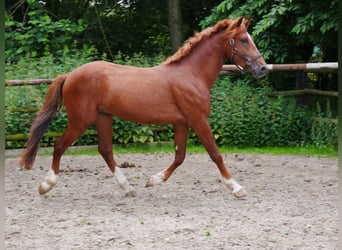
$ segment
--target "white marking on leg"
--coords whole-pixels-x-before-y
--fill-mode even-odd
[[[223,177],[224,182],[229,189],[232,190],[233,195],[234,194],[242,189],[243,187],[241,186],[232,178],[228,180],[224,178]]]
[[[57,181],[58,175],[57,176],[51,168],[48,172],[48,173],[44,180],[40,185],[39,188],[39,192],[41,195],[47,193],[49,191],[56,185]]]
[[[150,187],[161,184],[163,181],[164,183],[165,171],[162,171],[152,176],[149,180],[146,185],[146,187]]]
[[[120,187],[121,188],[125,191],[125,194],[131,196],[132,194],[133,196],[135,192],[133,188],[129,183],[119,167],[115,167],[114,176],[116,180]]]

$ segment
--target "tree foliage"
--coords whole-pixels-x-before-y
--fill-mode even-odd
[[[257,42],[257,44],[266,59],[273,63],[295,62],[299,60],[309,61],[312,56],[314,48],[318,48],[323,54],[323,60],[337,60],[338,3],[338,0],[333,0],[328,2],[319,0],[306,1],[304,0],[281,0],[275,1],[253,0],[224,0],[212,10],[212,14],[202,21],[202,27],[210,25],[223,18],[240,16],[244,16],[252,20],[252,34]]]
[[[157,64],[165,59],[171,52],[168,20],[167,1],[151,0],[70,0],[66,1],[46,0],[6,0],[5,28],[6,62],[6,79],[51,78],[68,71],[91,60],[106,59],[119,63],[145,67]],[[337,0],[326,2],[322,1],[286,0],[269,1],[257,0],[188,0],[180,2],[183,23],[182,30],[184,39],[193,35],[193,31],[213,24],[224,18],[242,16],[252,19],[251,31],[260,50],[269,63],[293,63],[298,60],[333,61],[337,60]],[[248,83],[236,83],[235,78],[220,79],[212,92],[213,97],[211,121],[216,139],[220,145],[300,145],[307,143],[313,143],[317,145],[337,145],[336,125],[325,123],[326,119],[334,118],[334,112],[318,112],[319,123],[311,123],[311,118],[307,120],[302,109],[292,100],[288,101],[283,98],[275,100],[267,96],[269,89],[257,88],[248,77],[243,79]],[[33,115],[19,113],[10,109],[16,107],[37,106],[41,105],[46,89],[37,87],[32,90],[16,88],[6,90],[6,134],[27,132]],[[120,143],[168,140],[172,138],[171,129],[157,133],[148,127],[117,120],[115,127],[118,131],[113,140]],[[270,74],[266,82],[260,80],[258,85],[273,83],[283,88],[295,82],[294,78],[289,80],[283,72],[277,79]],[[66,115],[62,112],[51,126],[51,130],[59,132],[66,124]],[[80,143],[96,143],[92,131],[79,140]],[[46,145],[50,145],[51,140],[46,138]],[[335,110],[333,104],[331,110]]]
[[[117,54],[119,51],[127,55],[133,55],[138,52],[150,56],[162,53],[166,55],[171,55],[171,45],[168,21],[168,8],[166,0],[115,0],[111,1],[99,0],[95,1],[87,0],[70,0],[66,1],[46,0],[30,0],[24,1],[6,0],[6,48],[12,48],[7,51],[7,56],[11,55],[19,49],[16,58],[23,55],[23,52],[36,54],[40,55],[46,46],[47,40],[51,43],[55,41],[59,44],[58,48],[53,47],[49,51],[62,51],[65,46],[71,47],[77,40],[77,46],[95,47],[100,54],[106,54],[109,60],[113,60],[112,55]],[[212,7],[218,4],[221,0],[214,0],[209,2],[205,0],[181,1],[181,12],[183,21],[182,30],[184,40],[193,35],[194,31],[200,29],[199,22],[209,14]],[[61,30],[61,26],[65,26],[65,30]],[[36,40],[44,40],[45,43],[40,42]],[[36,24],[30,23],[33,19]],[[22,40],[17,41],[17,37]],[[37,36],[33,35],[37,32]]]
[[[5,53],[7,61],[17,61],[22,57],[29,56],[34,58],[51,55],[58,58],[64,54],[76,49],[80,45],[77,41],[77,37],[85,30],[86,26],[81,19],[76,22],[73,22],[67,19],[61,19],[57,21],[53,21],[51,17],[47,13],[40,4],[34,1],[29,1],[29,10],[24,22],[15,21],[13,17],[7,14],[5,20],[5,43],[6,49]]]
[[[326,121],[333,117],[331,111],[325,112],[319,107],[318,112],[308,112],[296,103],[294,98],[287,98],[283,97],[275,98],[269,95],[272,89],[263,87],[257,87],[244,79],[236,80],[226,76],[220,76],[211,92],[211,113],[209,119],[216,141],[218,145],[235,146],[292,146],[313,145],[321,147],[337,147],[337,127],[335,123],[327,123]],[[48,85],[11,87],[6,90],[5,119],[6,127],[5,136],[17,137],[17,141],[7,140],[6,147],[11,148],[23,147],[25,142],[24,134],[28,134],[30,125],[35,117],[34,113],[28,112],[29,108],[38,110],[42,106]],[[173,140],[172,126],[161,127],[161,125],[147,126],[114,118],[113,133],[113,142],[121,144],[169,141]],[[84,63],[86,55],[79,55],[72,57],[65,57],[61,59],[67,63],[60,65],[56,64],[44,57],[28,62],[22,60],[18,62],[17,67],[8,66],[7,76],[13,79],[10,73],[15,71],[17,75],[45,77],[44,68],[49,68],[51,75],[66,72],[80,64]],[[117,63],[142,67],[148,67],[154,65],[164,58],[156,58],[146,57],[140,54],[130,57],[120,54],[115,57]],[[59,135],[65,130],[67,123],[66,111],[63,107],[49,127],[48,134]],[[96,128],[92,125],[87,132],[76,141],[76,145],[97,144]],[[44,136],[40,146],[52,146],[55,139]],[[199,143],[197,136],[191,131],[189,141],[193,143]],[[323,118],[316,122],[312,118],[313,116]]]

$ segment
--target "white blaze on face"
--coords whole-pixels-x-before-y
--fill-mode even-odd
[[[253,41],[253,40],[250,34],[247,32],[248,39],[251,41]]]
[[[248,39],[249,39],[251,44],[253,44],[254,44],[256,50],[256,51],[259,55],[259,52],[255,44],[254,43],[254,40],[251,35],[247,32]]]

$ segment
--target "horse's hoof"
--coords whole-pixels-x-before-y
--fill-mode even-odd
[[[159,185],[163,182],[167,180],[163,177],[165,177],[165,173],[164,172],[166,171],[161,171],[163,172],[160,172],[151,177],[150,178],[146,184],[145,187],[152,187],[158,185]]]
[[[147,189],[149,187],[153,187],[154,185],[154,179],[152,176],[147,182],[145,186]]]
[[[44,185],[46,183],[42,183],[42,185],[41,183],[38,190],[40,195],[43,195],[50,191],[52,188],[52,186]]]
[[[125,194],[125,197],[136,197],[137,195],[136,191],[134,190],[132,190],[128,192]]]
[[[247,193],[244,188],[241,188],[241,189],[233,193],[234,196],[239,199],[245,199],[247,197]]]

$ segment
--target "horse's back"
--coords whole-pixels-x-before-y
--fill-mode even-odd
[[[89,112],[101,112],[120,117],[124,119],[142,123],[176,123],[183,122],[184,118],[179,112],[172,93],[170,89],[169,83],[162,66],[147,68],[141,68],[115,64],[103,61],[95,61],[83,65],[71,72],[69,74],[64,86],[63,93],[65,107],[77,107],[80,109],[84,108]]]

